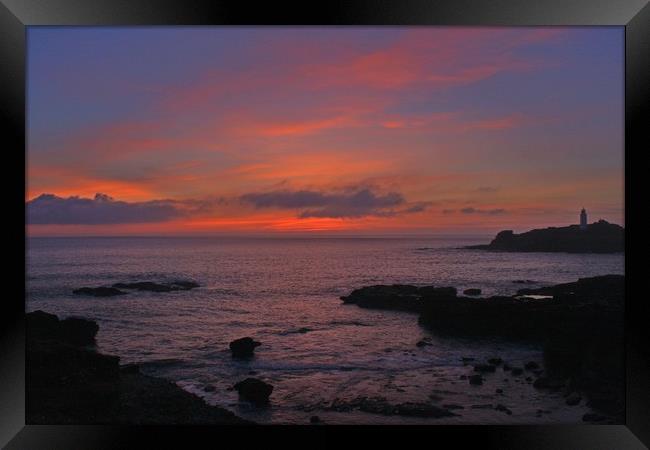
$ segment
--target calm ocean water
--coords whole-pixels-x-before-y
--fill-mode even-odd
[[[397,283],[482,288],[484,295],[511,294],[521,287],[512,280],[531,279],[538,286],[577,280],[581,277],[624,272],[623,255],[582,255],[539,253],[493,253],[457,247],[490,241],[488,237],[482,239],[458,238],[304,238],[32,238],[28,240],[27,310],[41,309],[62,316],[81,316],[99,321],[98,347],[101,352],[119,355],[122,363],[142,363],[144,372],[170,379],[213,404],[221,405],[246,418],[265,423],[307,423],[311,415],[319,415],[326,423],[506,423],[579,422],[587,407],[566,407],[559,393],[540,393],[527,383],[498,374],[488,377],[484,386],[470,386],[458,377],[471,371],[460,362],[462,357],[486,358],[497,355],[515,364],[532,360],[541,361],[541,348],[497,340],[468,340],[436,337],[420,327],[415,314],[361,309],[353,305],[343,305],[338,297],[364,285]],[[326,410],[322,407],[335,399],[351,399],[361,396],[381,396],[396,404],[409,401],[464,405],[457,418],[423,419]],[[143,280],[162,281],[189,278],[202,284],[197,290],[166,293],[137,293],[111,298],[78,297],[71,294],[74,288]],[[230,386],[251,375],[275,385],[270,408],[258,409],[240,401]],[[231,340],[249,335],[263,343],[251,361],[233,361],[227,346]],[[499,402],[513,410],[513,416],[479,406]],[[418,349],[414,344],[423,337],[430,337],[434,345]],[[206,393],[203,388],[211,384],[217,390]],[[550,411],[537,418],[538,409]],[[497,397],[494,390],[498,388],[505,392]]]

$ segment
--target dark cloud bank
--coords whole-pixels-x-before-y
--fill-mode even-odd
[[[143,202],[128,202],[116,200],[104,194],[99,193],[93,198],[83,198],[75,196],[65,198],[50,194],[43,194],[27,203],[27,223],[37,225],[49,224],[70,225],[85,225],[143,223],[161,222],[177,218],[198,215],[214,215],[216,206],[234,202],[252,205],[255,209],[270,208],[295,210],[299,218],[357,218],[367,216],[386,217],[423,211],[431,204],[427,202],[408,203],[400,193],[394,192],[379,194],[368,188],[342,190],[338,192],[325,192],[305,190],[292,191],[288,190],[246,194],[236,199],[219,198],[198,200],[155,200]]]
[[[31,224],[79,224],[86,225],[136,223],[144,223],[165,221],[181,216],[182,212],[178,208],[176,202],[169,200],[156,200],[144,202],[130,202],[118,201],[104,194],[97,193],[93,199],[76,197],[63,198],[50,194],[43,194],[27,203],[27,221]]]
[[[261,193],[248,193],[239,198],[244,202],[249,203],[258,208],[270,208],[293,209],[299,210],[298,217],[303,218],[315,217],[326,218],[356,218],[366,216],[373,216],[386,217],[406,213],[422,212],[429,204],[423,202],[411,204],[407,203],[402,194],[395,192],[391,192],[384,194],[378,194],[367,188],[355,190],[349,190],[337,193],[328,193],[308,190],[290,191],[286,190]]]
[[[496,215],[505,214],[506,210],[501,208],[495,209],[480,209],[472,207],[466,207],[468,208],[463,208],[459,210],[451,209],[446,209],[442,211],[445,214],[461,213],[464,214],[477,214],[492,215]]]

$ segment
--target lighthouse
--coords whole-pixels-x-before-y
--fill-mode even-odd
[[[580,213],[580,229],[584,229],[583,230],[587,228],[587,214],[585,209],[583,207]]]

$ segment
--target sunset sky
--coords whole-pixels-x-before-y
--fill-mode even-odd
[[[239,27],[83,28],[29,27],[28,34],[27,183],[29,235],[141,235],[317,233],[322,234],[475,234],[577,223],[579,210],[585,206],[592,222],[600,218],[623,224],[623,101],[623,27],[567,28],[316,27]]]

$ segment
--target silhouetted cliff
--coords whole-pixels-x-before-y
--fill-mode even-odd
[[[495,251],[522,252],[556,252],[579,253],[612,253],[624,251],[624,227],[601,220],[581,229],[577,224],[565,227],[553,227],[542,229],[536,229],[516,235],[511,229],[499,232],[489,245],[477,245],[465,247],[471,249],[481,249]]]

